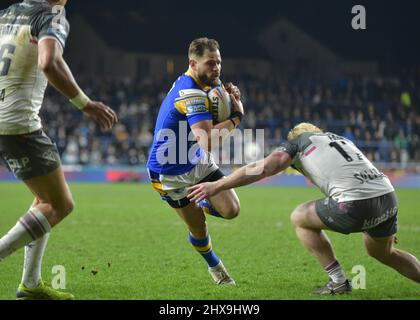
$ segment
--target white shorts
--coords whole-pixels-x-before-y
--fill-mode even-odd
[[[190,171],[180,175],[174,175],[160,174],[157,176],[153,176],[149,170],[149,176],[153,186],[161,195],[164,200],[171,200],[175,201],[180,200],[186,197],[188,193],[187,188],[200,182],[220,168],[217,165],[214,161],[213,156],[209,153],[205,152],[199,163]]]

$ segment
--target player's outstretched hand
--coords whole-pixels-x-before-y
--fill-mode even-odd
[[[116,122],[118,122],[118,118],[116,114],[112,109],[101,102],[95,101],[90,101],[86,107],[82,110],[84,114],[95,121],[100,124],[103,129],[107,130],[111,129]]]
[[[207,183],[203,183],[195,185],[191,187],[187,188],[187,190],[189,193],[187,196],[191,202],[197,204],[203,200],[217,194],[217,190],[215,184],[216,183],[209,182],[205,182]]]

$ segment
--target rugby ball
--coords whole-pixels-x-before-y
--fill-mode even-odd
[[[232,108],[232,104],[231,99],[228,93],[223,86],[216,86],[209,91],[207,95],[210,102],[210,108],[212,115],[214,123],[218,123],[222,122],[226,120],[231,116]]]

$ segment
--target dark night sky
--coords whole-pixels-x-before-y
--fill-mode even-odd
[[[224,49],[224,53],[233,56],[246,52],[248,56],[257,56],[261,53],[253,44],[254,36],[277,17],[285,17],[343,58],[356,59],[376,59],[383,63],[392,64],[420,64],[420,1],[412,0],[391,1],[383,0],[356,1],[352,0],[320,0],[234,1],[216,2],[185,0],[172,1],[164,0],[68,0],[67,17],[80,12],[100,31],[110,44],[132,50],[161,51],[169,53],[185,53],[186,47],[192,38],[204,35],[218,39]],[[358,3],[364,5],[367,12],[367,30],[355,31],[351,28],[351,8]],[[3,0],[1,7],[17,1]],[[135,24],[125,23],[136,20]],[[135,40],[127,41],[127,37]]]

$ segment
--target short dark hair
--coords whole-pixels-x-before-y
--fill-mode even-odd
[[[188,53],[189,59],[193,55],[200,57],[204,56],[204,51],[207,49],[212,52],[219,50],[219,45],[217,41],[213,39],[209,39],[206,37],[201,37],[203,38],[198,38],[193,40],[190,44]]]

